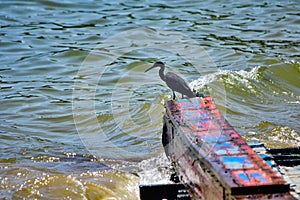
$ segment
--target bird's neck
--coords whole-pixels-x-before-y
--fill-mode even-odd
[[[162,66],[159,71],[159,75],[162,80],[165,81],[164,70],[164,69]]]

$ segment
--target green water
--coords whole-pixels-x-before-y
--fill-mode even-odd
[[[117,1],[40,1],[2,1],[0,7],[0,46],[1,50],[0,83],[0,199],[138,199],[138,183],[168,182],[167,163],[161,143],[163,103],[171,97],[171,92],[159,78],[157,69],[145,74],[144,70],[157,60],[165,61],[168,71],[174,71],[184,77],[194,89],[213,96],[220,109],[228,120],[247,141],[262,141],[269,147],[280,147],[299,146],[300,142],[300,36],[299,1],[221,1],[192,2],[188,1],[130,1],[125,3]]]

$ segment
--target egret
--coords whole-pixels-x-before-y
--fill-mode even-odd
[[[160,67],[159,74],[160,78],[165,82],[166,82],[167,86],[172,90],[173,94],[173,100],[176,98],[175,93],[175,91],[181,93],[183,98],[183,94],[184,95],[190,98],[195,97],[195,95],[190,88],[183,78],[172,72],[168,72],[165,74],[164,75],[165,66],[163,62],[159,61],[152,66],[146,70],[144,71],[147,72],[152,69],[158,67]]]

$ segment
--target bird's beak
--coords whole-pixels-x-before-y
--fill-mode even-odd
[[[147,72],[152,69],[156,67],[155,63],[154,65],[149,68],[144,71]]]

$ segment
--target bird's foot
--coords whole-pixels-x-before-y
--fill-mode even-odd
[[[176,98],[175,92],[173,90],[173,100],[177,99]]]

